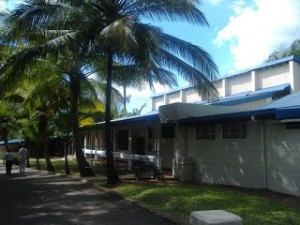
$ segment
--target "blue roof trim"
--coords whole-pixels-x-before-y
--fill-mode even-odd
[[[111,123],[115,125],[116,124],[120,124],[130,122],[135,122],[148,120],[151,121],[155,120],[159,120],[159,115],[158,110],[154,110],[146,114],[139,115],[128,117],[120,118],[112,120],[111,119]],[[95,123],[94,126],[100,125],[104,125],[105,123],[105,121],[103,121],[101,122]]]
[[[282,84],[284,85],[280,85],[255,91],[256,92],[246,92],[233,95],[226,97],[220,99],[215,102],[211,102],[210,104],[214,105],[231,106],[235,105],[263,99],[271,97],[276,93],[281,92],[283,92],[283,94],[289,94],[290,92],[290,84]]]
[[[246,73],[248,73],[254,70],[262,69],[268,67],[284,63],[291,61],[295,61],[299,63],[300,63],[300,58],[296,56],[292,55],[293,56],[289,56],[279,59],[268,62],[263,63],[257,66],[251,67],[237,72],[225,75],[223,78],[227,78],[239,75]]]
[[[277,109],[275,112],[275,117],[277,120],[290,119],[296,119],[300,118],[300,107],[290,107],[292,108]]]
[[[269,118],[277,120],[294,119],[299,119],[300,117],[300,107],[298,106],[294,106],[296,107],[281,108],[277,108],[279,109],[273,108],[260,110],[256,110],[252,112],[252,116],[253,115],[255,119],[262,119]]]

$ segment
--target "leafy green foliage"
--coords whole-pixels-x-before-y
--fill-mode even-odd
[[[152,0],[126,1],[122,0],[106,1],[98,1],[94,0],[86,1],[64,0],[53,1],[25,0],[5,19],[5,25],[1,33],[4,43],[15,45],[17,50],[11,57],[7,58],[0,68],[1,84],[8,89],[12,85],[18,85],[24,80],[42,78],[46,80],[54,74],[60,77],[69,89],[69,104],[72,121],[72,134],[80,173],[85,176],[94,174],[85,168],[90,168],[82,152],[79,129],[79,106],[81,95],[87,85],[90,74],[101,77],[105,84],[105,130],[108,165],[108,175],[113,169],[113,161],[110,153],[112,150],[110,121],[112,117],[112,84],[131,85],[145,81],[153,88],[156,82],[165,85],[172,86],[176,84],[176,75],[181,76],[197,87],[199,93],[215,96],[217,91],[211,81],[216,78],[218,71],[217,67],[209,54],[199,47],[187,42],[166,34],[158,27],[142,22],[142,19],[164,21],[184,21],[197,25],[208,25],[205,16],[199,9],[200,1],[196,0],[166,0],[162,1]],[[50,98],[44,106],[45,101],[40,100],[40,107],[46,110],[38,110],[45,114],[49,112]],[[48,85],[46,90],[51,90],[53,86]],[[53,91],[47,91],[48,95]]]
[[[295,55],[294,56],[300,57],[300,39],[296,39],[288,48],[281,50],[277,50],[271,53],[268,57],[267,62],[274,60],[275,60],[289,56]]]

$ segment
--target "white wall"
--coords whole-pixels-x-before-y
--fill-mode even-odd
[[[252,90],[251,79],[251,73],[246,73],[248,74],[243,74],[236,76],[232,76],[234,77],[227,78],[227,88],[226,93],[227,95],[231,95],[245,92],[250,91]]]
[[[247,139],[223,139],[222,134],[222,125],[217,123],[216,130],[216,138],[212,140],[197,140],[196,135],[196,127],[189,127],[187,137],[187,144],[188,156],[192,157],[194,164],[194,177],[195,181],[200,182],[219,184],[228,185],[232,185],[251,188],[264,188],[265,184],[264,173],[264,161],[262,128],[262,124],[259,122],[253,122],[249,121],[247,124]]]
[[[245,92],[249,91],[253,91],[278,85],[290,83],[293,90],[291,91],[296,91],[300,90],[300,64],[294,61],[289,61],[283,63],[262,68],[250,71],[214,81],[215,86],[219,93],[219,96],[222,97]],[[158,107],[164,104],[168,104],[176,102],[180,102],[191,103],[198,101],[206,100],[201,97],[195,89],[190,88],[182,89],[182,99],[180,96],[179,91],[169,93],[165,95],[153,97],[152,100],[152,105],[153,109],[158,109]],[[166,98],[166,102],[164,102],[164,97]]]
[[[167,98],[166,101],[167,99],[167,104],[175,103],[177,102],[181,102],[181,97],[180,99],[181,95],[180,97],[180,91],[177,91],[172,93],[168,95],[167,94]]]
[[[267,184],[269,189],[275,191],[295,195],[300,195],[300,144],[299,140],[300,136],[300,129],[285,129],[285,123],[273,122],[269,122],[266,129],[267,151],[267,171],[268,175]]]
[[[154,110],[160,108],[158,107],[165,104],[164,99],[164,94],[163,96],[159,96],[155,97],[152,98],[152,109]]]
[[[190,89],[184,89],[183,92],[184,98],[186,103],[191,103],[197,101],[201,101],[202,99],[200,95],[199,94],[196,89],[188,88]]]
[[[180,126],[178,128],[175,143],[175,156],[178,158],[185,155],[193,158],[194,168],[194,181],[214,184],[230,185],[250,188],[261,189],[266,188],[273,191],[287,194],[300,196],[300,144],[299,140],[300,134],[300,129],[286,129],[285,123],[273,121],[263,122],[265,121],[247,121],[247,138],[243,139],[224,139],[222,132],[222,124],[216,124],[216,134],[215,139],[209,140],[200,140],[196,138],[196,125],[188,127]]]
[[[284,63],[282,64],[273,66],[266,69],[257,70],[257,89],[261,89],[279,85],[289,83],[290,81],[289,65],[288,63]]]

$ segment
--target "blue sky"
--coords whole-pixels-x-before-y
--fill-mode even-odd
[[[189,25],[185,23],[164,23],[158,24],[165,32],[190,42],[201,47],[210,53],[219,68],[220,73],[220,77],[225,75],[263,63],[266,58],[272,51],[282,49],[286,47],[294,40],[300,38],[300,0],[203,0],[200,8],[205,14],[210,26],[208,27],[197,27]],[[129,110],[140,107],[143,103],[147,103],[147,107],[143,111],[143,113],[151,110],[151,103],[149,100],[151,95],[160,93],[169,90],[164,87],[157,85],[153,94],[146,85],[143,90],[128,89],[128,93],[132,96],[129,106]],[[12,8],[16,1],[10,0],[6,1],[0,0],[0,9],[7,7]],[[181,81],[182,86],[187,84]]]

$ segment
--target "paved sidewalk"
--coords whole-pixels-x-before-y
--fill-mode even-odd
[[[101,190],[83,182],[72,178],[47,174],[26,168],[26,174],[19,174],[19,168],[14,165],[11,176],[5,175],[5,168],[2,163],[0,166],[0,213],[1,224],[10,225],[93,225],[173,225],[175,224],[131,203],[121,198]]]

